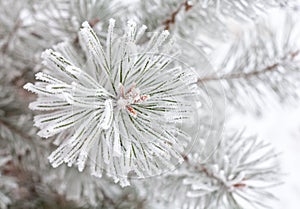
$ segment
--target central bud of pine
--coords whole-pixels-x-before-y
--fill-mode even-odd
[[[131,86],[125,93],[125,89],[122,83],[119,84],[119,89],[118,96],[117,105],[119,109],[127,110],[133,117],[135,117],[137,116],[137,112],[135,110],[131,105],[143,102],[149,99],[151,97],[148,95],[140,95],[140,92],[138,88],[136,88],[136,84],[135,83],[131,85]]]

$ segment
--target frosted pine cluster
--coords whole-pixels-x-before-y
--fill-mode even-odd
[[[153,34],[147,45],[139,45],[138,42],[146,30],[145,26],[138,28],[134,22],[129,21],[124,35],[120,36],[114,33],[115,21],[111,19],[105,46],[102,46],[97,36],[87,22],[83,23],[78,35],[80,45],[84,52],[82,57],[79,49],[69,43],[63,43],[56,46],[54,50],[46,50],[42,56],[47,70],[36,74],[37,83],[25,85],[25,89],[38,94],[38,99],[30,104],[30,108],[34,110],[47,111],[47,113],[34,116],[35,125],[41,129],[38,134],[42,137],[50,137],[60,133],[69,136],[61,141],[61,145],[48,157],[53,168],[65,163],[69,166],[76,164],[81,172],[88,162],[92,174],[101,178],[103,169],[123,186],[128,185],[127,174],[133,171],[140,177],[158,174],[175,166],[178,162],[182,162],[181,154],[191,138],[180,128],[191,111],[191,106],[186,98],[192,95],[190,74],[184,73],[181,67],[172,65],[173,60],[172,41],[167,41],[169,33],[165,31]]]

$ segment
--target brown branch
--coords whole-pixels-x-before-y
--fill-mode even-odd
[[[238,184],[234,184],[233,187],[238,188],[243,188],[247,186],[246,184],[242,183],[236,183]]]
[[[220,76],[215,76],[200,78],[198,78],[197,83],[201,83],[210,81],[225,80],[242,79],[240,78],[248,79],[248,78],[269,72],[274,71],[278,68],[277,67],[281,65],[280,61],[272,65],[268,66],[262,70],[258,71],[255,71],[247,73],[243,73],[231,74]],[[283,57],[281,60],[286,60],[289,56],[290,58],[290,60],[294,60],[294,58],[300,54],[300,50],[296,50],[298,51],[292,52]]]
[[[182,155],[186,163],[191,166],[196,170],[200,170],[199,171],[204,173],[207,177],[214,179],[225,186],[225,185],[219,178],[214,175],[210,173],[209,172],[205,166],[201,166],[200,168],[196,165],[197,166],[193,165],[192,166],[189,162],[189,160],[188,156],[184,155]],[[238,183],[231,185],[236,188],[243,188],[247,186],[245,183]],[[246,180],[245,178],[241,180]]]
[[[266,73],[266,72],[275,70],[279,65],[279,63],[277,63],[272,65],[271,65],[260,71],[255,71],[247,73],[231,74],[225,75],[218,77],[209,77],[199,78],[198,81],[199,82],[215,81],[218,80],[228,80],[244,78],[246,79],[253,76],[257,76],[257,75]]]
[[[176,17],[183,7],[185,12],[189,11],[192,7],[193,6],[189,4],[188,0],[185,0],[184,2],[180,4],[178,8],[173,12],[171,14],[169,18],[163,22],[163,23],[165,30],[169,30],[171,25],[171,24],[175,24],[176,20]]]
[[[203,166],[201,170],[207,177],[217,180],[217,181],[222,183],[219,178],[218,178],[212,174],[210,174],[206,168],[206,167]]]
[[[207,169],[203,166],[201,170],[207,177],[217,180],[217,181],[225,186],[226,186],[219,178],[214,175],[209,173]],[[231,185],[236,188],[243,188],[247,186],[245,183],[238,183]],[[247,179],[242,179],[242,181],[245,180]]]

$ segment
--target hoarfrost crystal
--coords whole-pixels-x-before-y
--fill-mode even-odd
[[[103,169],[118,182],[123,186],[128,185],[127,175],[132,171],[136,173],[138,177],[143,178],[150,175],[156,175],[166,170],[173,169],[178,162],[182,162],[182,153],[190,140],[190,136],[181,129],[181,124],[186,122],[192,110],[190,100],[194,93],[190,84],[194,81],[191,74],[184,71],[180,66],[174,65],[174,55],[171,41],[167,41],[169,32],[154,33],[146,45],[138,44],[146,29],[145,25],[139,29],[134,22],[129,21],[127,29],[122,37],[114,33],[115,20],[111,19],[109,25],[106,43],[103,47],[97,36],[87,22],[83,23],[79,35],[79,43],[85,54],[82,55],[78,46],[65,42],[54,47],[55,51],[47,49],[42,56],[47,70],[36,74],[36,78],[39,82],[26,84],[24,88],[39,95],[36,101],[31,103],[30,108],[34,110],[47,111],[47,113],[35,116],[35,125],[40,128],[39,135],[46,138],[57,134],[71,136],[60,141],[60,145],[49,157],[50,162],[54,168],[66,162],[70,166],[76,164],[81,172],[89,162],[92,175],[101,177]]]

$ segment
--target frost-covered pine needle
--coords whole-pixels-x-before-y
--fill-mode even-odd
[[[234,133],[233,135],[229,134],[222,140],[218,148],[215,152],[207,161],[203,161],[203,157],[198,154],[190,154],[183,165],[182,169],[163,178],[159,188],[166,197],[165,197],[171,204],[173,208],[204,209],[232,209],[251,208],[255,209],[264,208],[270,208],[269,200],[274,198],[270,188],[280,184],[280,169],[277,154],[270,145],[262,141],[258,140],[256,136],[246,137],[239,133]]]
[[[42,55],[47,70],[36,74],[36,79],[40,80],[34,84],[29,83],[24,86],[25,89],[38,94],[38,99],[30,104],[30,109],[48,112],[35,116],[35,125],[40,128],[39,135],[45,138],[60,134],[70,137],[60,140],[60,145],[49,157],[50,162],[54,168],[64,163],[70,166],[76,164],[81,172],[89,162],[92,175],[101,177],[103,169],[123,186],[128,185],[127,174],[133,170],[140,178],[151,175],[155,175],[173,168],[178,162],[182,162],[181,152],[183,152],[190,138],[180,127],[192,110],[190,102],[185,99],[193,94],[190,87],[191,79],[179,66],[172,65],[173,60],[172,45],[167,41],[169,33],[165,31],[153,34],[147,45],[138,45],[137,42],[146,30],[145,26],[138,28],[134,22],[129,21],[123,37],[114,33],[115,20],[111,19],[108,30],[106,45],[102,46],[97,36],[87,22],[83,23],[79,35],[79,43],[85,54],[80,54],[80,50],[66,42],[56,46],[54,50],[46,50]]]

